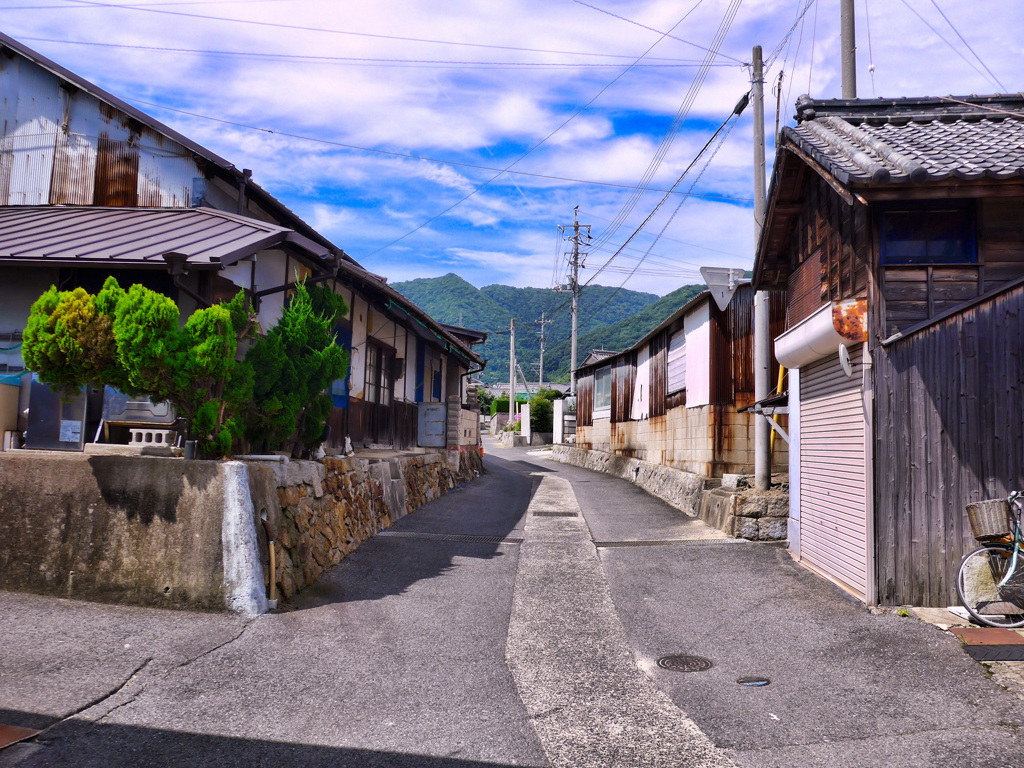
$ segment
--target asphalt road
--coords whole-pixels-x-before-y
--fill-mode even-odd
[[[622,480],[546,461],[524,450],[496,450],[488,443],[487,475],[401,520],[390,532],[367,542],[286,610],[247,622],[232,616],[126,608],[0,592],[0,723],[45,729],[37,739],[0,751],[0,766],[437,766],[811,766],[1021,766],[1024,702],[992,683],[952,637],[914,619],[874,614],[792,561],[782,547],[729,541]],[[673,673],[656,666],[668,654],[700,654],[714,665],[705,672]],[[735,681],[750,674],[771,679],[764,687],[744,687]]]

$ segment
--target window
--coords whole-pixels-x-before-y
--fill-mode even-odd
[[[686,370],[687,366],[686,351],[686,339],[684,330],[680,330],[671,336],[667,358],[667,393],[670,394],[686,388]]]
[[[595,416],[602,416],[606,415],[610,416],[612,395],[611,394],[611,387],[612,375],[610,365],[600,369],[595,372],[594,396],[594,412]]]
[[[387,405],[391,405],[393,383],[392,372],[394,357],[379,346],[368,340],[366,352],[365,384],[364,397],[367,402]]]
[[[924,201],[911,203],[904,203],[881,209],[879,232],[881,264],[888,265],[971,264],[977,262],[974,207],[971,201]]]

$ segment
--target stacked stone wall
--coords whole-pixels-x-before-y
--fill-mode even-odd
[[[249,462],[251,491],[257,515],[265,511],[271,534],[275,539],[275,580],[279,595],[287,601],[300,590],[312,584],[327,570],[341,561],[364,541],[420,507],[479,475],[483,471],[482,450],[471,447],[461,450],[375,460],[327,457],[323,461]],[[269,550],[265,530],[260,532],[266,581],[269,587]]]

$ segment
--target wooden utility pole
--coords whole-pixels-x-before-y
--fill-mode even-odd
[[[855,31],[854,0],[840,0],[841,26],[841,47],[842,99],[857,99],[856,72],[856,54]]]
[[[540,325],[540,330],[538,334],[540,337],[540,346],[539,369],[538,377],[539,381],[539,388],[543,388],[543,367],[545,347],[546,331],[546,325],[554,321],[549,319],[545,319],[546,313],[542,310],[542,318],[534,323]]]
[[[762,46],[754,46],[752,53],[752,94],[754,133],[754,184],[755,252],[759,244],[766,213],[766,187],[763,78]],[[770,358],[770,325],[768,296],[765,291],[758,291],[754,298],[754,376],[755,400],[760,401],[769,396],[770,378],[769,374]],[[755,488],[768,491],[771,481],[770,435],[771,429],[764,415],[757,415],[755,419]]]
[[[510,327],[510,354],[509,371],[510,377],[509,400],[509,422],[513,421],[515,414],[516,376],[515,336],[515,321],[512,317]]]

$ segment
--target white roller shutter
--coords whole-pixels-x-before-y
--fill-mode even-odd
[[[868,576],[867,509],[865,455],[866,424],[862,395],[862,344],[849,350],[854,375],[846,377],[836,354],[800,369],[800,557],[842,583],[864,598],[867,592]]]

